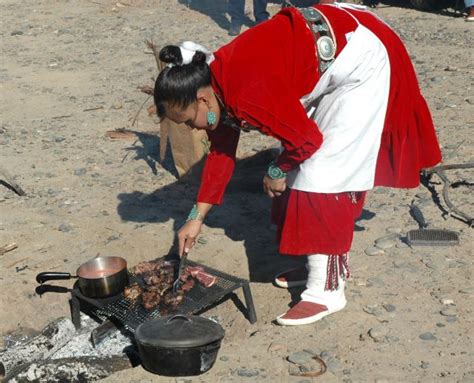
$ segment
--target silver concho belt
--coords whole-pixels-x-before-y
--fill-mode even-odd
[[[319,61],[319,69],[321,74],[325,72],[331,65],[334,61],[337,47],[336,44],[332,29],[322,13],[317,10],[317,9],[309,7],[310,8],[297,8],[307,22],[309,27],[313,33],[315,39],[315,43]]]

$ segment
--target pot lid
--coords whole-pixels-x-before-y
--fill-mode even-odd
[[[138,326],[135,332],[135,338],[137,342],[146,345],[168,348],[177,348],[196,347],[204,345],[220,340],[224,337],[224,331],[221,325],[210,320],[202,317],[190,315],[183,315],[179,314],[162,317],[150,320]]]

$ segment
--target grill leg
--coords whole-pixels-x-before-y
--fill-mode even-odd
[[[247,310],[248,318],[251,324],[252,324],[256,323],[257,319],[257,318],[253,301],[249,284],[249,282],[245,282],[242,286],[244,296],[246,304]]]
[[[69,300],[71,312],[71,319],[76,329],[80,329],[81,328],[80,309],[80,303],[78,298],[74,295],[72,295],[70,301]]]

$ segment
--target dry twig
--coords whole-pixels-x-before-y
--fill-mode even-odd
[[[443,182],[443,188],[442,192],[443,198],[445,203],[448,208],[448,215],[453,213],[459,216],[467,222],[470,227],[474,224],[474,218],[458,209],[451,201],[449,197],[449,188],[452,184],[446,175],[445,170],[474,168],[474,162],[469,162],[471,163],[462,164],[440,165],[432,168],[426,169],[423,172],[424,176],[429,179],[431,175],[436,174]]]
[[[4,255],[4,254],[13,250],[19,247],[18,246],[16,243],[11,243],[0,247],[0,255]]]

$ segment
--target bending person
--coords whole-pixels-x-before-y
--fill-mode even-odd
[[[345,280],[349,275],[349,251],[352,243],[354,222],[362,210],[366,192],[377,186],[400,188],[414,188],[418,186],[420,169],[435,165],[442,160],[430,112],[420,91],[412,64],[401,40],[383,21],[361,7],[344,4],[329,4],[300,9],[286,8],[257,28],[250,29],[212,54],[192,43],[162,48],[160,59],[169,64],[157,77],[154,97],[159,117],[166,117],[178,123],[186,123],[190,128],[207,130],[211,146],[205,165],[197,200],[185,224],[178,232],[180,251],[191,248],[200,233],[203,220],[212,206],[221,204],[225,189],[233,173],[236,150],[241,130],[253,129],[280,140],[284,149],[263,178],[264,191],[273,199],[272,220],[278,227],[279,252],[293,256],[307,256],[306,268],[281,274],[275,282],[282,287],[307,285],[300,302],[276,319],[280,325],[295,325],[311,323],[342,309],[346,304],[344,292]]]

